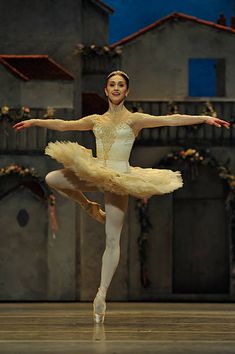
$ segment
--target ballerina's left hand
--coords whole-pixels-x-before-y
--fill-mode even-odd
[[[213,125],[217,127],[221,127],[222,126],[228,129],[230,128],[230,123],[228,121],[222,120],[218,118],[214,118],[210,117],[205,120],[205,122],[206,124]]]

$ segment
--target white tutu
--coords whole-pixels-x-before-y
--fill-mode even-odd
[[[49,143],[46,148],[45,153],[64,165],[65,168],[71,170],[80,179],[88,182],[92,185],[97,187],[101,191],[107,191],[122,195],[126,195],[128,194],[138,198],[149,197],[153,195],[160,195],[172,192],[177,189],[182,187],[183,183],[180,171],[175,172],[170,170],[134,167],[129,167],[128,172],[121,172],[109,166],[104,166],[104,161],[98,159],[92,156],[92,151],[76,143],[70,142],[56,142],[54,143]]]

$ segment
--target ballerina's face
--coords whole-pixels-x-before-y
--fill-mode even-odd
[[[120,75],[116,74],[116,75],[111,76],[107,82],[107,87],[106,85],[105,91],[106,95],[113,104],[117,105],[121,103],[126,97],[128,93],[127,83],[126,82],[124,78]]]

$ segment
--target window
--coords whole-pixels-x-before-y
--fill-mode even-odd
[[[225,59],[206,59],[190,58],[188,64],[189,92],[189,96],[194,97],[206,97],[221,96],[225,96]]]

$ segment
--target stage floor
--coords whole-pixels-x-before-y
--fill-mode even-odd
[[[108,303],[106,316],[104,325],[94,325],[92,317],[92,303],[77,303],[0,303],[0,353],[29,354],[40,354],[44,353],[59,354],[91,354],[95,353],[104,354],[123,354],[127,353],[140,354],[159,353],[184,354],[197,354],[207,353],[220,354],[235,353],[235,303],[229,304],[161,303]]]

